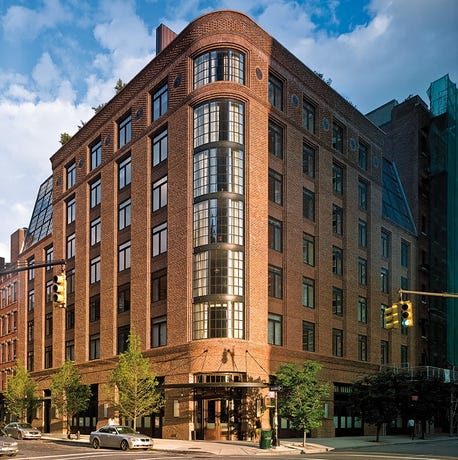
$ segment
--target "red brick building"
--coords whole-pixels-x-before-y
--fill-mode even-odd
[[[23,273],[23,297],[34,291],[34,307],[21,309],[18,353],[38,382],[46,402],[39,416],[45,432],[59,429],[49,405],[49,377],[67,359],[73,359],[93,392],[90,409],[73,423],[86,432],[109,418],[111,396],[106,381],[119,353],[125,350],[129,328],[133,325],[166,391],[166,406],[162,415],[143,418],[137,426],[143,431],[165,437],[214,439],[249,438],[257,415],[269,424],[269,411],[262,411],[271,376],[281,362],[320,361],[323,379],[334,383],[334,392],[326,403],[324,426],[313,435],[342,435],[364,432],[360,421],[350,414],[346,403],[351,382],[383,365],[404,366],[412,363],[416,341],[415,330],[388,330],[383,327],[383,307],[396,300],[402,277],[415,286],[415,230],[392,163],[382,158],[383,133],[333,89],[244,14],[222,10],[199,17],[177,36],[163,26],[158,29],[158,55],[52,157],[52,201],[52,232],[30,229],[22,259],[28,262],[66,258],[67,308],[53,309],[49,290],[55,270],[36,270],[33,278]],[[33,340],[27,340],[28,326],[34,329]],[[281,421],[282,434],[288,433],[287,421]]]

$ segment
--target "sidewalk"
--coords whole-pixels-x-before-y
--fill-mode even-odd
[[[302,445],[302,439],[280,439],[280,446],[262,450],[257,443],[245,441],[193,441],[170,439],[154,439],[154,450],[162,451],[204,453],[210,453],[216,456],[275,455],[282,454],[295,455],[319,453],[331,451],[337,449],[347,449],[396,444],[435,441],[445,441],[451,438],[446,435],[432,435],[423,440],[416,439],[412,441],[408,435],[398,435],[394,436],[381,436],[379,442],[375,443],[375,436],[344,437],[326,438],[308,438],[305,449]],[[42,439],[51,441],[89,444],[89,435],[81,435],[80,439],[73,439],[69,440],[63,435],[44,434]]]

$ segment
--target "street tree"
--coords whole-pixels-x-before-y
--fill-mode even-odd
[[[396,420],[398,416],[403,414],[405,405],[408,398],[408,380],[406,375],[387,370],[376,374],[366,376],[354,383],[352,388],[351,401],[353,413],[362,417],[366,423],[376,426],[376,441],[379,441],[380,430],[384,423],[388,424]]]
[[[67,435],[70,436],[71,428],[71,419],[80,412],[86,410],[89,404],[91,395],[90,386],[81,383],[81,376],[79,371],[71,360],[66,360],[59,371],[52,378],[50,387],[51,391],[51,404],[58,410],[66,424],[67,431]]]
[[[160,411],[164,404],[162,392],[158,387],[158,382],[155,374],[152,370],[148,359],[143,357],[141,350],[141,344],[140,337],[131,329],[128,339],[128,346],[126,351],[120,354],[118,363],[112,371],[110,382],[113,388],[113,405],[115,409],[119,411],[120,415],[132,420],[134,430],[136,430],[136,418]]]
[[[303,432],[303,444],[305,447],[306,441],[306,433],[311,430],[321,426],[324,415],[324,401],[329,397],[330,391],[330,384],[319,382],[318,375],[321,368],[321,364],[311,361],[306,361],[301,368],[291,363],[284,363],[279,366],[276,373],[276,384],[281,385],[282,389],[278,394],[279,411],[282,416],[289,419],[294,428]]]
[[[28,414],[32,413],[38,406],[40,402],[39,399],[35,395],[37,386],[34,380],[33,381],[24,365],[18,364],[13,374],[8,377],[7,382],[7,389],[3,393],[6,409],[9,414],[16,417],[21,421],[25,421]]]

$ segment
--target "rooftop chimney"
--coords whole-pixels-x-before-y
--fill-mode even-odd
[[[170,44],[177,35],[177,34],[163,24],[160,24],[156,29],[156,55],[157,55]]]

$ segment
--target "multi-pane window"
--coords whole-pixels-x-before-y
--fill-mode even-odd
[[[220,100],[215,100],[201,104],[194,109],[194,148],[213,142],[227,141],[243,145],[244,143],[244,104],[238,101],[229,99],[224,99]]]
[[[225,302],[200,302],[194,304],[193,315],[193,339],[199,339],[223,337],[236,338],[244,338],[243,321],[243,302],[223,301]]]
[[[120,121],[119,120],[118,127],[118,148],[122,147],[129,142],[130,142],[132,134],[132,116],[133,115],[129,114]]]
[[[128,326],[124,326],[118,327],[117,334],[117,353],[120,354],[125,352],[128,348],[128,341],[130,329],[130,325],[126,325]]]
[[[343,131],[343,127],[337,123],[335,122],[334,121],[332,128],[332,147],[338,151],[342,153],[343,153],[344,137]]]
[[[390,234],[382,229],[381,234],[381,256],[384,258],[389,258],[390,256]]]
[[[54,261],[54,251],[53,246],[52,246],[45,248],[45,261],[48,263],[50,263]],[[50,265],[45,269],[48,271],[52,270],[52,266]]]
[[[73,307],[71,308],[67,307],[66,312],[66,330],[70,330],[74,329],[75,323],[75,311]]]
[[[343,274],[343,251],[342,249],[335,246],[333,246],[332,251],[332,270],[333,274],[340,276],[344,275]]]
[[[367,260],[362,258],[358,258],[358,281],[360,285],[367,285]]]
[[[315,219],[315,193],[312,191],[308,189],[304,188],[303,191],[303,217],[309,220],[314,221]]]
[[[76,199],[73,197],[66,202],[67,212],[67,224],[69,224],[75,221],[76,215]]]
[[[117,305],[117,309],[118,313],[122,313],[130,310],[130,285],[126,285],[118,287]]]
[[[153,212],[167,205],[168,196],[167,187],[167,176],[165,176],[154,183],[153,182],[152,202]]]
[[[90,184],[91,204],[91,208],[93,208],[101,203],[101,179],[99,178]]]
[[[152,297],[152,302],[162,301],[167,299],[167,271],[159,271],[152,274],[152,283],[151,287]]]
[[[75,185],[76,183],[76,163],[77,162],[73,161],[66,167],[66,188],[69,189]]]
[[[380,313],[380,325],[382,328],[386,328],[386,324],[385,311],[388,307],[389,306],[385,304],[381,304]]]
[[[315,131],[315,108],[311,103],[304,99],[303,102],[302,119],[302,123],[303,127],[312,133],[316,132]]]
[[[359,208],[363,210],[367,210],[368,206],[368,185],[365,181],[361,180],[359,180],[358,185],[358,204]]]
[[[343,316],[343,290],[339,288],[335,287],[333,287],[332,292],[332,310],[334,315],[339,316]]]
[[[194,246],[202,246],[213,243],[228,243],[232,244],[243,245],[243,201],[229,198],[220,198],[201,201],[197,202],[194,206],[194,226],[193,230]]]
[[[70,294],[75,292],[75,268],[71,269],[66,272],[66,290],[67,294]]]
[[[98,244],[101,240],[101,218],[99,217],[91,221],[90,228],[90,242],[91,246]]]
[[[389,293],[389,272],[387,268],[383,267],[382,266],[380,274],[381,284],[381,292],[387,294]]]
[[[73,233],[67,237],[66,257],[68,259],[75,257],[76,246],[75,243],[75,234]]]
[[[283,289],[283,274],[281,268],[269,265],[268,270],[268,296],[281,299],[283,295],[282,293]]]
[[[167,252],[167,222],[164,223],[159,225],[153,228],[152,235],[152,244],[153,242],[152,255],[155,256]]]
[[[168,85],[164,84],[154,93],[152,97],[153,121],[157,120],[160,117],[167,112],[168,108]]]
[[[408,268],[409,264],[409,255],[410,247],[408,243],[404,241],[401,241],[401,266],[405,268]]]
[[[268,194],[269,200],[281,206],[282,205],[283,177],[282,175],[274,171],[269,169],[268,186]]]
[[[53,331],[53,317],[52,313],[47,313],[45,316],[45,336],[49,336],[52,335]]]
[[[307,321],[302,321],[302,350],[304,351],[315,352],[315,324]]]
[[[343,235],[343,209],[337,205],[333,205],[332,212],[332,224],[333,232],[337,235]]]
[[[120,190],[131,183],[131,158],[129,155],[128,157],[124,159],[119,163],[118,168],[118,186]]]
[[[98,256],[90,260],[90,282],[91,284],[96,283],[100,281],[101,271],[101,260],[100,256]]]
[[[310,308],[315,308],[315,280],[310,278],[304,277],[302,279],[302,306]]]
[[[27,324],[27,341],[29,342],[33,342],[34,338],[34,320],[30,320]]]
[[[275,107],[280,110],[283,110],[283,82],[278,78],[271,74],[269,74],[268,85],[268,99],[271,105]]]
[[[343,169],[341,166],[334,163],[332,167],[332,178],[333,192],[339,195],[343,195]]]
[[[120,272],[129,268],[130,268],[131,264],[131,243],[132,242],[128,241],[118,246],[118,271]]]
[[[304,143],[303,146],[303,153],[302,157],[303,173],[307,176],[311,178],[315,178],[315,161],[316,153],[315,149],[308,145]]]
[[[200,55],[194,59],[194,89],[206,84],[217,81],[229,81],[244,84],[244,54],[239,51],[231,49],[216,49]]]
[[[282,316],[280,315],[269,313],[268,316],[268,343],[273,345],[277,345],[282,346]]]
[[[44,368],[47,369],[52,367],[52,346],[47,346],[46,348],[45,346],[44,363]]]
[[[366,170],[368,169],[368,154],[369,156],[368,150],[369,150],[367,145],[363,143],[360,142],[359,145],[358,164],[361,169]]]
[[[118,205],[118,230],[122,230],[127,227],[130,226],[131,222],[131,199],[129,198],[123,202]]]
[[[303,233],[303,262],[308,265],[313,266],[315,265],[315,238],[314,236],[307,233]]]
[[[368,345],[367,336],[363,335],[358,335],[358,360],[363,361],[367,361],[368,359]]]
[[[101,358],[100,357],[100,334],[96,333],[98,334],[94,334],[90,335],[89,340],[89,360],[93,360]]]
[[[282,252],[282,222],[269,216],[268,223],[268,240],[269,248],[277,251]]]
[[[384,340],[382,340],[380,346],[381,344],[380,350],[381,354],[380,359],[380,364],[383,365],[389,364],[389,342]]]
[[[69,361],[74,361],[75,359],[75,347],[74,340],[69,340],[65,342],[65,359]]]
[[[363,323],[367,323],[367,299],[364,297],[360,296],[358,297],[357,312],[357,318],[358,322]]]
[[[34,369],[34,352],[33,350],[27,352],[27,370],[29,371],[33,371]]]
[[[402,368],[406,368],[409,367],[408,347],[407,345],[406,345],[401,345],[401,366]]]
[[[100,297],[99,295],[95,295],[89,299],[89,321],[91,322],[95,322],[100,320]]]
[[[337,329],[332,329],[332,355],[338,357],[343,357],[343,330]]]
[[[283,158],[283,128],[279,125],[270,120],[269,119],[268,130],[268,150],[270,154],[278,158]]]
[[[153,166],[156,166],[167,159],[168,155],[168,134],[167,130],[165,130],[153,137],[152,142],[153,162]]]
[[[361,248],[366,248],[367,246],[367,224],[365,220],[359,219],[358,222],[358,243]]]
[[[151,335],[151,344],[152,348],[164,346],[167,344],[167,320],[166,316],[162,316],[152,319]]]
[[[34,258],[30,258],[29,260],[28,258],[27,264],[29,268],[27,271],[28,273],[28,280],[30,281],[34,279],[35,277],[35,270],[33,267],[35,263],[35,259]],[[8,297],[9,301],[7,302],[10,303],[11,303],[12,300],[10,300],[11,299],[10,290],[8,293]]]
[[[90,167],[92,171],[94,169],[101,165],[102,159],[102,147],[101,140],[100,140],[91,145],[90,148]]]

